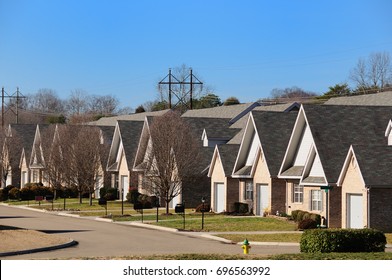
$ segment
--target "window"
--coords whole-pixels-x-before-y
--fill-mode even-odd
[[[296,203],[303,203],[303,186],[298,184],[293,184],[293,202]]]
[[[245,183],[245,200],[253,200],[253,182],[250,181]]]
[[[322,211],[322,194],[321,190],[312,190],[311,193],[311,210],[314,211]]]
[[[33,180],[31,180],[35,183],[39,182],[38,181],[38,171],[35,170],[31,173],[33,173]]]

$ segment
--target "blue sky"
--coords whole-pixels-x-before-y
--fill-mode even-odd
[[[199,79],[214,89],[216,94],[223,100],[231,96],[237,96],[241,102],[249,102],[270,96],[271,89],[297,86],[306,90],[322,93],[337,83],[347,82],[350,71],[360,58],[366,58],[370,53],[386,51],[392,56],[392,1],[387,0],[323,1],[256,0],[226,1],[216,0],[184,1],[66,0],[0,0],[0,84],[10,94],[18,87],[24,95],[35,93],[43,87],[55,90],[60,98],[67,98],[72,90],[82,89],[93,95],[113,95],[121,101],[121,105],[135,108],[142,103],[156,99],[158,95],[156,88],[158,82],[167,75],[169,69],[185,64],[193,69]]]

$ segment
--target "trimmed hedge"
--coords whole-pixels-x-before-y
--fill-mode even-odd
[[[312,230],[306,230],[302,235],[300,243],[300,251],[306,253],[318,253],[341,252],[385,252],[386,238],[384,233],[378,230],[370,229],[314,229]]]
[[[240,214],[244,214],[249,212],[249,207],[247,203],[235,202],[234,205],[234,212]]]

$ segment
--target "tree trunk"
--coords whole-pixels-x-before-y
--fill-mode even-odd
[[[82,204],[82,191],[79,191],[79,203]]]
[[[169,197],[167,194],[165,198],[166,208],[166,215],[170,214],[169,213],[169,206],[170,200],[169,202]]]
[[[89,206],[90,206],[94,205],[92,203],[92,194],[90,191],[89,196]]]

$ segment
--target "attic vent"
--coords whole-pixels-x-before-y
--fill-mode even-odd
[[[357,164],[354,156],[352,156],[351,161],[351,163],[354,169],[357,167]]]

